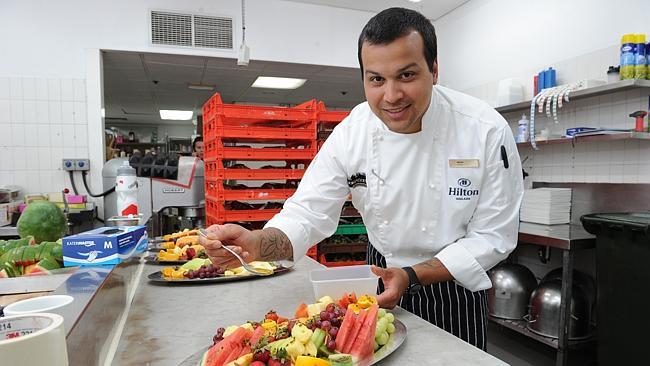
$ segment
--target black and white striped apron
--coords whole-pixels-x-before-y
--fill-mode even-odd
[[[485,351],[487,347],[487,290],[472,292],[457,284],[453,281],[447,281],[426,286],[418,293],[414,295],[403,295],[399,302],[399,306],[463,340]],[[386,262],[384,256],[380,253],[369,243],[366,258],[366,263],[380,267],[386,268]],[[378,292],[384,292],[383,284],[380,280]]]

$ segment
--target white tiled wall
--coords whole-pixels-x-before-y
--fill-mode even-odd
[[[61,167],[61,158],[88,158],[88,133],[87,129],[85,80],[81,79],[37,78],[23,77],[0,77],[0,185],[20,185],[26,193],[35,193],[59,191],[65,187],[70,188],[68,179]]]
[[[539,150],[535,151],[530,147],[520,147],[519,152],[522,159],[528,158],[522,166],[531,175],[526,179],[527,187],[534,181],[547,182],[626,183],[650,183],[650,140],[625,140],[602,142],[578,142],[574,144],[539,145]],[[637,89],[600,96],[592,97],[566,103],[558,110],[559,124],[547,118],[544,113],[536,114],[535,123],[538,137],[540,130],[550,126],[551,135],[559,136],[564,134],[568,127],[595,127],[633,129],[636,121],[628,115],[639,110],[648,110],[650,101],[650,89]],[[558,69],[558,84],[568,83],[586,79],[604,79],[603,72],[610,65],[618,65],[618,47],[612,47],[551,65]],[[497,82],[495,82],[464,91],[489,102],[496,100]],[[530,110],[519,111],[503,114],[513,130],[513,134],[517,135],[517,123],[523,112],[529,118]],[[531,79],[535,70],[531,70],[526,78]],[[532,92],[527,89],[527,98],[532,97]]]

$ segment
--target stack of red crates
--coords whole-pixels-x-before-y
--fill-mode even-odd
[[[251,222],[266,221],[279,212],[281,208],[234,209],[230,203],[234,201],[256,201],[262,203],[275,200],[285,200],[295,192],[295,186],[273,183],[269,183],[257,188],[233,189],[224,183],[228,180],[283,181],[299,180],[304,173],[306,167],[316,154],[317,102],[313,100],[291,108],[224,104],[218,92],[208,100],[203,107],[203,125],[205,158],[206,218],[208,225],[230,222]],[[231,164],[236,162],[255,161],[260,162],[285,161],[285,167],[265,167],[249,169],[241,164]],[[251,147],[250,144],[267,145],[264,147]]]

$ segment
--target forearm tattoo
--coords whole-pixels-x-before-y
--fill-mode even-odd
[[[293,249],[291,243],[286,235],[281,230],[274,228],[267,228],[261,231],[260,252],[261,261],[286,260],[293,260]]]

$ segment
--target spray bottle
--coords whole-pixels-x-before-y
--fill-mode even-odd
[[[121,216],[136,215],[138,214],[137,192],[137,181],[136,170],[130,166],[129,161],[124,161],[123,165],[117,169],[116,186],[115,190],[117,195],[117,215]]]

